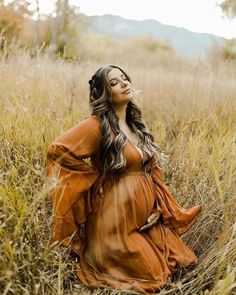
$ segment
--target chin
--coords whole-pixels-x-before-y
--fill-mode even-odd
[[[131,92],[131,94],[127,95],[127,99],[131,100],[135,97],[134,96]]]

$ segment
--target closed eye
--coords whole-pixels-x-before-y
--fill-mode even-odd
[[[114,87],[116,84],[117,86],[118,80],[112,79],[110,82],[110,86]],[[121,80],[125,81],[129,81],[127,77],[123,75],[121,76]]]
[[[117,81],[115,82],[116,81],[110,83],[110,84],[112,87],[116,85],[117,83]]]

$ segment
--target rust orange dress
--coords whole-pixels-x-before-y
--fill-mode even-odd
[[[117,289],[137,291],[143,293],[155,293],[170,279],[171,275],[180,266],[186,267],[197,262],[197,258],[193,251],[184,243],[181,237],[193,224],[201,210],[200,205],[187,209],[182,208],[177,202],[163,182],[159,167],[153,163],[150,173],[145,173],[142,169],[142,152],[129,139],[123,151],[127,161],[124,173],[117,179],[111,175],[107,177],[103,183],[104,196],[99,192],[98,187],[100,187],[102,166],[99,156],[101,138],[100,121],[97,116],[89,116],[52,142],[48,147],[47,162],[48,183],[51,202],[53,210],[52,241],[72,248],[80,257],[76,270],[78,277],[83,284],[92,287],[111,287]],[[155,210],[159,211],[161,216],[156,224],[148,230],[140,232],[139,228],[146,224],[147,219]],[[86,224],[86,238],[82,237],[80,229],[82,224]]]

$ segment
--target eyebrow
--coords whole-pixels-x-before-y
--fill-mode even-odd
[[[123,74],[121,74],[120,77],[125,76],[123,77],[128,78]],[[108,81],[111,82],[111,81],[116,79],[118,78],[113,78],[110,80]]]

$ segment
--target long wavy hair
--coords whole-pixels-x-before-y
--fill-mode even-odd
[[[115,173],[117,176],[121,174],[126,164],[126,159],[124,156],[124,147],[127,143],[128,139],[121,130],[119,126],[119,119],[112,105],[112,91],[107,76],[110,71],[114,69],[119,69],[126,77],[131,84],[131,79],[125,71],[116,65],[107,65],[98,69],[89,81],[90,89],[90,95],[89,102],[91,111],[91,115],[95,115],[100,118],[102,135],[100,159],[103,165],[103,177],[111,173]],[[161,153],[159,148],[154,141],[154,138],[152,134],[147,128],[142,118],[142,111],[139,105],[135,101],[135,99],[131,99],[127,104],[126,113],[126,121],[130,129],[138,136],[139,140],[138,147],[144,152],[145,160],[143,167],[145,172],[149,172],[152,158],[158,159]]]

